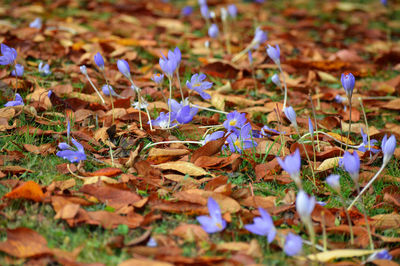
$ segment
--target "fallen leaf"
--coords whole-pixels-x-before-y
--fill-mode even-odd
[[[195,165],[193,163],[181,161],[176,161],[174,162],[169,162],[156,165],[153,165],[153,167],[158,168],[164,170],[174,170],[180,172],[184,174],[188,174],[188,175],[197,177],[198,176],[202,176],[210,174],[202,168]]]
[[[43,200],[44,196],[43,192],[41,188],[38,184],[33,181],[27,181],[20,186],[14,189],[10,192],[3,196],[6,198],[13,199],[20,199],[20,198],[32,200],[37,202],[41,202]]]
[[[47,246],[47,242],[45,238],[36,232],[34,230],[22,227],[14,229],[7,229],[7,240],[4,242],[0,242],[0,250],[12,256],[20,258],[26,258],[30,257],[43,255],[47,254],[51,254],[51,250]]]

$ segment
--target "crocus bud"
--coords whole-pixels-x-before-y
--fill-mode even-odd
[[[182,16],[186,17],[191,15],[193,11],[193,7],[191,6],[185,6],[182,10],[181,12]]]
[[[283,110],[285,114],[285,115],[295,128],[297,128],[298,124],[297,126],[296,114],[292,106],[290,106],[283,109]]]
[[[202,15],[204,19],[209,19],[210,17],[210,13],[207,5],[205,4],[203,5],[201,5],[200,8],[201,15]]]
[[[355,183],[357,184],[359,179],[360,161],[358,154],[354,151],[351,155],[347,150],[344,154],[343,158],[339,161],[339,165],[342,165],[346,171],[347,171],[354,182]]]
[[[314,130],[312,122],[310,118],[308,119],[309,129],[310,134],[313,138],[314,132]]]
[[[216,24],[212,24],[208,30],[208,33],[211,38],[215,38],[214,39],[218,37],[219,32],[218,28]]]
[[[205,41],[204,44],[205,48],[207,48],[207,50],[210,46],[210,44],[209,40]]]
[[[29,24],[29,27],[32,28],[41,29],[42,27],[42,22],[41,18],[37,18]]]
[[[355,84],[355,78],[353,74],[352,73],[348,73],[344,74],[344,72],[341,76],[341,82],[344,89],[349,99],[350,97],[351,99],[353,92],[353,91]]]
[[[260,29],[262,28],[258,27],[257,26],[255,33],[255,35],[252,41],[254,44],[254,48],[256,49],[258,48],[260,44],[264,43],[267,39],[267,33]]]
[[[214,11],[210,11],[209,14],[210,14],[210,18],[215,19],[216,17],[216,15]]]
[[[311,214],[315,206],[316,201],[314,197],[309,197],[305,191],[301,190],[300,190],[296,198],[296,209],[301,219],[304,223],[309,223],[310,221]]]
[[[80,66],[80,70],[82,74],[87,75],[87,69],[85,65],[81,65],[83,66]]]
[[[280,87],[281,85],[279,77],[279,75],[275,73],[271,78],[271,80],[276,86]]]
[[[24,71],[24,66],[20,65],[21,64],[17,64],[16,63],[15,68],[11,73],[12,77],[13,76],[21,77],[23,75]]]
[[[326,179],[327,184],[334,190],[338,193],[340,194],[341,187],[340,186],[340,175],[335,175],[333,174],[329,176]]]
[[[104,70],[104,60],[100,53],[99,52],[95,54],[94,59],[95,62],[98,67],[102,70]]]
[[[50,98],[53,92],[51,91],[53,90],[49,90],[47,94],[48,97]]]
[[[275,64],[279,65],[280,63],[280,49],[278,45],[277,45],[274,47],[268,44],[267,53],[272,60],[273,60]]]
[[[251,50],[249,50],[248,53],[248,57],[250,65],[254,64],[253,63],[253,59]]]
[[[228,12],[229,14],[232,18],[236,18],[237,14],[237,8],[235,4],[232,4],[227,7],[228,8]]]
[[[118,69],[126,78],[131,79],[130,68],[128,62],[125,60],[121,59],[117,61],[117,65]]]
[[[389,162],[391,158],[394,153],[396,146],[396,140],[394,135],[390,136],[392,137],[387,138],[386,134],[382,140],[382,144],[381,146],[383,154],[384,154],[383,163],[385,165]]]

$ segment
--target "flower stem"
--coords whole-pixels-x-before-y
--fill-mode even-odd
[[[141,103],[140,88],[135,85],[132,79],[133,78],[129,78],[130,81],[137,95],[139,108],[139,117],[140,129],[143,130],[143,127],[141,113]]]
[[[181,84],[179,74],[179,65],[176,70],[177,81],[178,81],[180,92],[182,99],[182,101],[184,101],[184,97]]]
[[[316,250],[315,245],[316,241],[315,240],[315,233],[314,229],[312,225],[312,222],[311,218],[308,218],[308,221],[305,222],[309,235],[310,241],[312,244],[312,252],[314,255],[315,258],[316,256],[315,257]]]
[[[352,247],[354,244],[354,235],[352,227],[352,223],[349,213],[347,208],[346,210],[346,206],[345,201],[341,193],[339,191],[339,197],[340,195],[341,202],[345,211],[349,226],[349,227],[351,242]]]
[[[361,192],[357,191],[359,192],[357,196],[352,202],[347,209],[348,210],[350,210],[353,205],[354,205],[356,201],[360,199],[360,198],[367,190],[377,178],[385,168],[387,164],[384,163],[375,175],[367,184],[363,189]]]
[[[282,75],[282,78],[284,85],[285,90],[284,97],[283,109],[287,108],[286,107],[287,99],[287,85],[285,80],[285,76],[280,63],[278,65],[280,71]]]
[[[229,113],[227,112],[218,110],[205,107],[199,106],[200,105],[190,104],[191,107],[193,107],[204,110],[218,113],[225,114],[225,115]]]
[[[317,187],[316,184],[315,175],[313,167],[307,151],[305,146],[303,142],[301,142],[302,145],[308,161],[308,163],[311,169],[313,179],[313,183],[315,187]],[[300,132],[299,131],[298,126],[295,126],[295,128],[297,132],[298,136],[300,136]]]
[[[347,137],[346,144],[345,152],[346,151],[348,150],[348,144],[350,135],[352,120],[351,116],[352,114],[352,103],[351,96],[348,97],[349,103],[349,125]]]
[[[98,90],[91,80],[88,74],[85,74],[86,77],[91,85],[98,95],[101,100],[104,105],[105,103],[105,102],[104,98],[103,98]]]
[[[144,150],[153,146],[155,146],[161,144],[170,144],[175,143],[192,144],[196,144],[200,145],[203,143],[199,141],[184,141],[174,140],[172,141],[163,141],[161,142],[151,143],[145,146],[143,149]]]
[[[312,99],[311,92],[309,95],[312,109],[314,120],[315,127],[315,131],[317,138],[317,151],[320,152],[320,147],[318,131],[318,127],[316,113],[314,104]],[[319,97],[318,98],[319,100]]]
[[[367,144],[368,142],[367,150],[371,151],[371,145],[369,132],[369,128],[367,119],[365,111],[363,104],[362,98],[361,97],[357,98],[359,99],[360,105],[363,113],[364,121],[365,119],[366,128],[366,132],[368,141]],[[372,155],[370,151],[370,158],[372,158]]]
[[[172,113],[171,109],[172,95],[172,81],[171,77],[168,77],[169,81],[169,100],[168,104],[169,112],[168,127],[169,128],[171,124],[171,111]]]
[[[114,124],[115,116],[115,112],[114,107],[113,98],[110,87],[108,80],[105,74],[105,73],[104,69],[102,72],[106,82],[107,87],[109,90],[110,94],[110,98],[112,110],[112,124]]]
[[[249,50],[253,48],[256,43],[255,42],[251,42],[246,48],[239,53],[235,55],[232,59],[232,61],[233,63],[237,61],[246,54]]]

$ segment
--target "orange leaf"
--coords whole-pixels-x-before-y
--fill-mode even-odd
[[[27,228],[21,227],[22,228],[11,229],[7,229],[7,240],[0,243],[0,250],[6,253],[15,257],[21,258],[25,258],[35,256],[52,253],[47,246],[47,242],[45,238],[36,232],[32,230]]]
[[[13,199],[17,199],[21,198],[28,199],[38,202],[41,202],[44,196],[43,192],[41,188],[38,184],[33,181],[29,181],[16,188],[11,191],[4,196],[6,198]]]

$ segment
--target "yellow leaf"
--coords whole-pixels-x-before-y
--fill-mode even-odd
[[[310,260],[317,260],[320,262],[327,262],[335,259],[344,258],[357,257],[361,256],[365,256],[373,253],[382,251],[384,249],[376,250],[372,250],[352,249],[337,249],[339,250],[334,250],[323,252],[318,253],[314,255],[315,254],[311,254],[306,257]]]
[[[208,175],[209,173],[204,170],[204,169],[193,164],[193,163],[181,161],[175,161],[173,162],[169,162],[156,165],[153,165],[154,167],[159,168],[165,170],[174,170],[180,172],[184,174],[187,174],[191,176],[199,176]]]
[[[319,71],[318,70],[318,74],[321,80],[326,82],[333,83],[338,83],[338,82],[337,78],[330,74],[325,72]]]
[[[348,137],[345,137],[333,132],[328,132],[327,134],[331,136],[337,140],[338,140],[344,143],[348,143],[350,145],[354,145],[354,143],[350,140],[346,138]]]
[[[339,160],[343,157],[334,157],[325,160],[318,166],[317,171],[325,171],[333,168],[338,166],[339,164]]]
[[[84,185],[97,183],[100,180],[106,183],[112,184],[117,183],[118,183],[118,181],[114,179],[104,176],[95,176],[91,177],[85,178],[82,180],[84,181]]]

